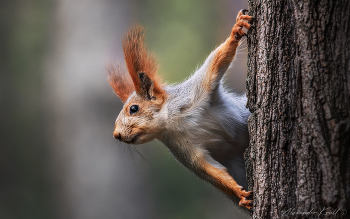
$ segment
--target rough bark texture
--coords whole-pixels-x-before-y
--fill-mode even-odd
[[[349,155],[350,135],[350,4],[348,0],[332,0],[302,1],[292,0],[270,1],[249,1],[249,13],[256,18],[255,27],[249,33],[248,46],[249,44],[247,90],[248,101],[247,106],[253,114],[249,117],[250,146],[246,152],[248,168],[248,180],[251,188],[254,192],[254,207],[253,218],[350,218],[350,160]]]

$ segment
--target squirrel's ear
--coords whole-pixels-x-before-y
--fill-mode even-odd
[[[108,82],[122,102],[125,103],[126,101],[129,97],[134,91],[134,85],[132,80],[130,76],[125,69],[123,69],[117,62],[117,65],[112,65],[111,63],[108,67]]]
[[[164,86],[161,82],[161,79],[157,73],[158,66],[155,56],[147,51],[147,47],[144,43],[144,30],[141,26],[137,26],[129,31],[123,39],[123,46],[124,56],[129,74],[133,82],[136,93],[146,98],[151,99],[155,99],[160,100],[164,99],[165,95]]]
[[[155,100],[156,98],[154,95],[154,83],[152,79],[146,74],[144,72],[140,72],[137,74],[140,82],[139,84],[140,86],[137,93],[141,96],[147,99],[151,100]]]

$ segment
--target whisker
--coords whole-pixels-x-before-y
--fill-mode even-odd
[[[246,41],[247,39],[247,37],[244,37],[240,43],[240,45]]]
[[[142,158],[149,166],[150,164],[149,163],[137,148],[133,145],[131,145],[131,148],[135,150]]]
[[[127,148],[131,155],[134,163],[136,167],[136,163],[134,157],[134,156],[130,147],[127,147]]]
[[[245,50],[248,48],[245,48],[241,50],[237,50],[236,53],[236,54],[240,52],[244,52],[248,50]]]
[[[239,52],[247,49],[249,47],[245,46],[247,47],[242,48],[239,50],[236,51]]]
[[[123,147],[122,146],[121,142],[118,140],[118,144],[117,142],[119,148]],[[125,153],[125,148],[124,150],[124,155]]]
[[[120,149],[121,149],[122,145],[120,141],[118,139],[117,144]],[[125,146],[124,148],[124,152],[123,152],[125,155]]]
[[[156,140],[153,140],[155,144],[156,144],[158,149],[163,156],[163,153],[160,148],[159,145],[158,145]]]
[[[248,48],[248,46],[244,46],[246,47],[241,48],[238,50],[236,51],[239,52]]]

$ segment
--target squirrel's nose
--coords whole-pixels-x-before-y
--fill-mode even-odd
[[[120,140],[121,140],[121,134],[119,132],[115,131],[113,133],[114,138]]]

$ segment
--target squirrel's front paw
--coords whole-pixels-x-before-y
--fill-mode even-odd
[[[242,187],[240,194],[240,200],[239,205],[248,208],[246,209],[251,209],[253,206],[253,202],[254,201],[250,200],[245,199],[253,195],[253,192],[251,191],[248,192]]]
[[[242,29],[244,26],[246,29],[250,29],[251,27],[251,25],[247,22],[245,21],[250,21],[254,18],[252,16],[246,15],[244,14],[249,10],[243,9],[241,10],[240,10],[238,14],[236,19],[236,23],[233,28],[231,34],[232,37],[238,41],[245,35],[244,31]]]

